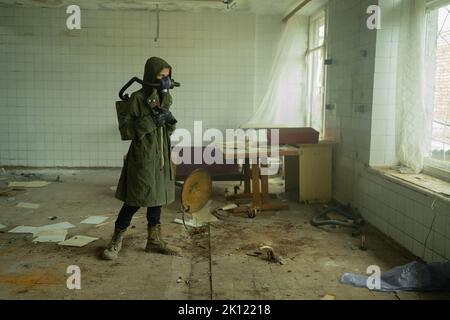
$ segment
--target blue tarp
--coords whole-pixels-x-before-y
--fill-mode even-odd
[[[413,262],[406,265],[397,267],[381,275],[380,280],[381,288],[373,290],[386,292],[401,291],[450,291],[450,262],[423,263],[419,262]],[[367,287],[367,281],[370,276],[364,275],[360,275],[348,273],[344,273],[341,278],[341,283],[347,284],[351,284],[357,287]]]

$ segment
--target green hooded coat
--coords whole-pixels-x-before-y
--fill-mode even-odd
[[[117,102],[123,104],[125,112],[119,119],[119,128],[123,140],[132,140],[124,162],[115,197],[131,206],[142,207],[153,207],[172,203],[175,199],[175,179],[170,155],[171,151],[170,137],[175,129],[174,125],[157,128],[150,115],[150,108],[160,107],[169,109],[172,103],[172,98],[169,92],[158,93],[157,89],[142,86],[143,88],[131,94],[130,99],[125,102]],[[154,83],[157,75],[163,68],[172,68],[165,61],[159,58],[153,57],[148,59],[145,66],[144,81]]]

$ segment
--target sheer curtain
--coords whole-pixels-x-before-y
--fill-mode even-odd
[[[254,114],[241,128],[264,128],[287,127],[303,127],[307,122],[307,116],[305,100],[305,94],[306,86],[305,82],[306,66],[305,56],[307,48],[306,36],[307,24],[307,19],[303,19],[298,17],[293,17],[284,25],[284,29],[278,46],[269,77],[270,81],[262,102]]]
[[[430,110],[432,104],[426,102],[425,85],[426,87],[425,56],[426,10],[426,0],[402,0],[399,3],[399,38],[397,68],[397,92],[396,96],[397,110],[396,118],[397,138],[397,156],[401,164],[410,168],[417,173],[421,172],[423,168],[424,160],[427,150],[427,128],[432,110]]]

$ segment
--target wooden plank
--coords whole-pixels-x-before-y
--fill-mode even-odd
[[[269,182],[268,175],[265,175],[261,174],[261,190],[262,204],[268,204],[269,202]],[[268,168],[268,165],[261,165],[261,168]]]
[[[249,161],[247,158],[243,166],[244,182],[244,193],[250,193],[251,191],[251,186],[250,188],[251,182],[251,172],[250,168]]]
[[[252,168],[252,181],[253,205],[256,206],[260,206],[261,204],[260,184],[260,172],[259,165],[253,163]]]

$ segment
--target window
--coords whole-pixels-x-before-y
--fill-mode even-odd
[[[320,132],[321,136],[323,135],[324,121],[324,79],[325,71],[324,62],[326,43],[326,39],[325,10],[322,10],[318,13],[310,18],[307,58],[307,85],[307,103],[309,106],[308,122],[311,127]]]
[[[450,3],[446,5],[430,9],[428,13],[427,42],[430,45],[428,51],[427,56],[432,58],[427,80],[431,97],[430,101],[433,101],[433,111],[432,124],[430,125],[431,135],[429,143],[429,157],[426,161],[427,168],[429,167],[450,172]]]

